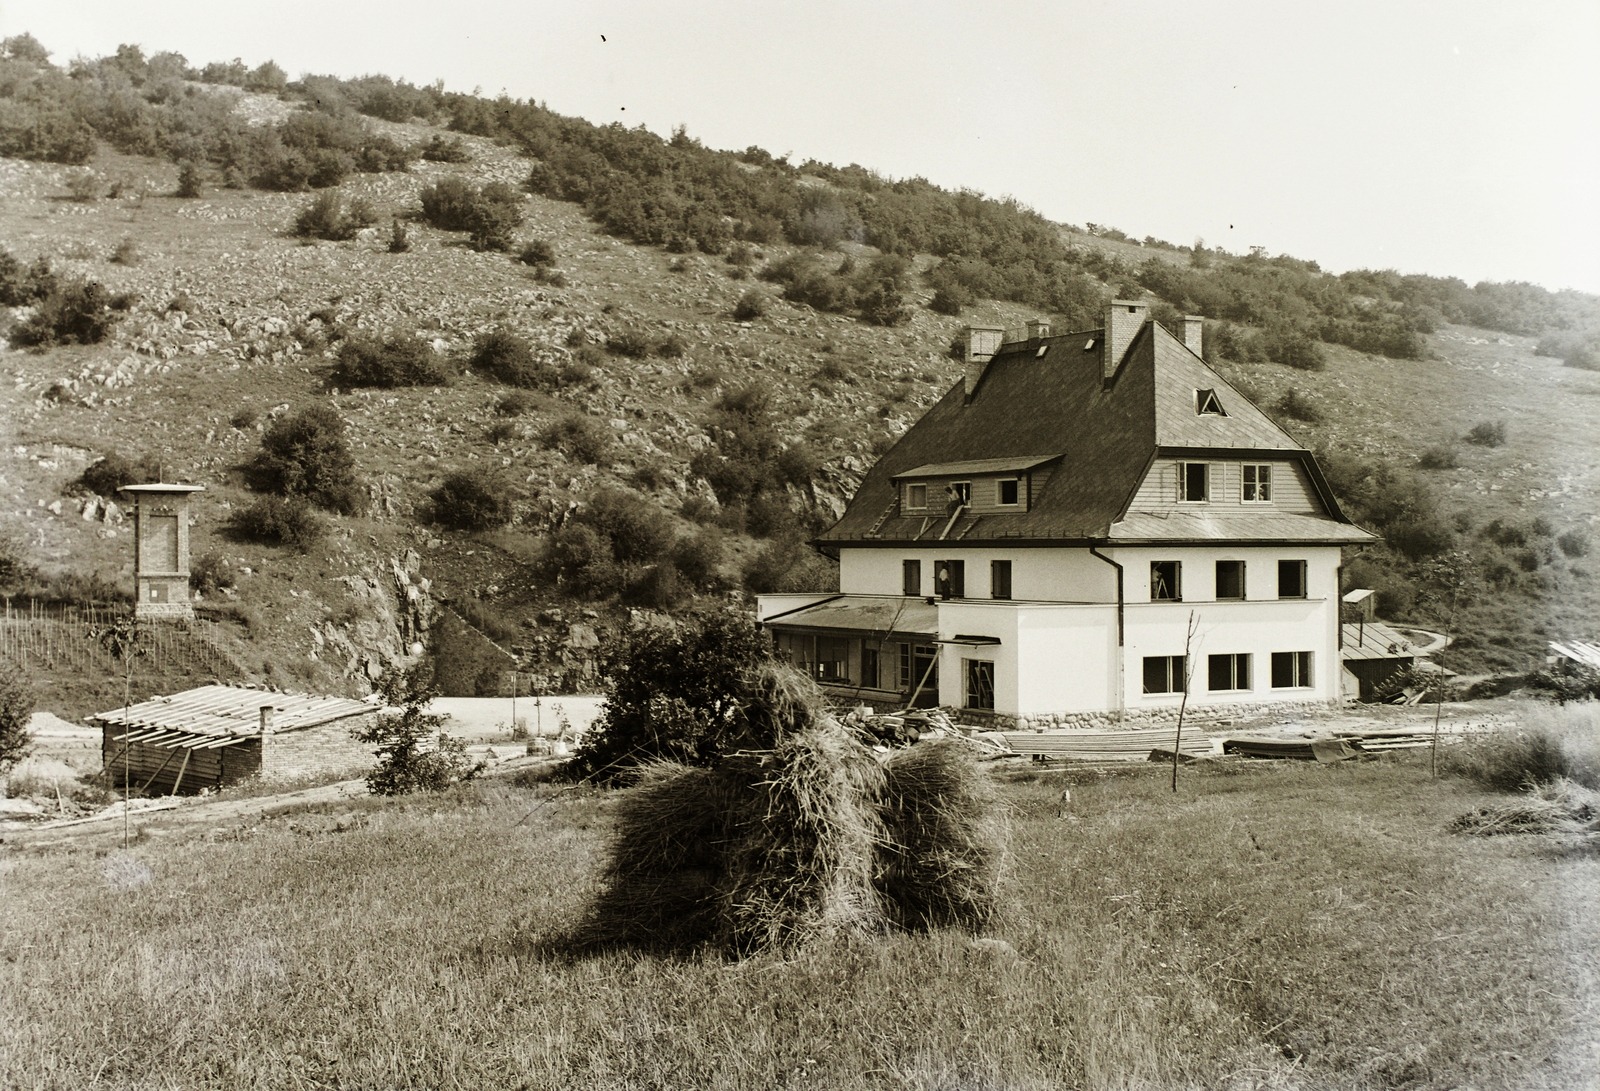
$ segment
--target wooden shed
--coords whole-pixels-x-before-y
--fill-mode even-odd
[[[374,758],[371,747],[356,742],[351,732],[380,711],[374,704],[342,697],[311,695],[224,685],[209,685],[97,714],[87,722],[102,729],[102,764],[113,783],[126,783],[130,793],[187,794],[257,776],[274,780],[314,776],[358,776],[372,766]]]

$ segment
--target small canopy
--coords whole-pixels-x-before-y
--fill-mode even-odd
[[[1409,659],[1418,656],[1417,648],[1397,631],[1379,622],[1370,621],[1363,623],[1344,623],[1341,655],[1344,660],[1380,660]]]
[[[831,629],[858,632],[895,633],[933,637],[938,633],[938,608],[920,597],[845,595],[764,619],[763,624],[783,628]]]

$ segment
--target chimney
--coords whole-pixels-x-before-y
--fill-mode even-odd
[[[1027,323],[1027,335],[1030,342],[1035,343],[1051,336],[1051,325],[1049,321],[1044,319],[1035,319]]]
[[[260,766],[259,772],[264,775],[268,772],[268,755],[269,737],[272,732],[274,705],[267,704],[259,707]]]
[[[1114,376],[1125,352],[1142,327],[1148,315],[1148,303],[1125,300],[1114,300],[1109,306],[1102,343],[1103,377],[1107,382]]]
[[[988,363],[1000,349],[1004,336],[1003,328],[987,327],[967,327],[965,331],[965,396],[970,401]]]
[[[1197,357],[1202,357],[1203,316],[1193,315],[1188,315],[1183,318],[1184,328],[1183,334],[1185,346]]]

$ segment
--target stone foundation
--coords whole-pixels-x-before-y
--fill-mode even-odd
[[[354,731],[369,724],[374,715],[351,717],[316,726],[269,735],[265,766],[261,774],[263,780],[293,780],[305,778],[347,779],[363,775],[372,769],[376,761],[373,745],[358,742],[352,737]]]
[[[1157,708],[1129,709],[1120,714],[1116,711],[1044,713],[1023,715],[989,712],[967,709],[951,710],[952,719],[960,723],[981,726],[989,730],[1010,732],[1060,730],[1088,730],[1113,731],[1122,728],[1144,728],[1176,723],[1180,712],[1176,706]],[[1240,719],[1265,715],[1284,716],[1324,712],[1341,707],[1344,701],[1323,699],[1264,703],[1209,704],[1187,708],[1184,713],[1185,724],[1201,728],[1220,720]]]

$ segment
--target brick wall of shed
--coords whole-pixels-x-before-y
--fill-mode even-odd
[[[282,780],[310,778],[339,778],[360,776],[370,770],[375,760],[371,745],[357,742],[351,733],[370,724],[372,715],[345,718],[313,727],[273,734],[269,740],[264,780]]]

